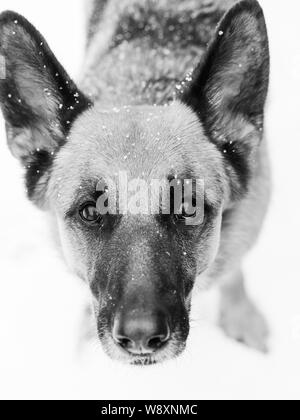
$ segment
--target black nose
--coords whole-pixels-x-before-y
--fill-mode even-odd
[[[129,353],[137,355],[144,355],[153,353],[165,346],[170,338],[170,329],[167,316],[162,313],[151,314],[147,313],[140,314],[132,310],[130,313],[118,315],[114,323],[113,333],[113,337],[116,343],[128,351]]]

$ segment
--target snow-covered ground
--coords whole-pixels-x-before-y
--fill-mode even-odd
[[[51,242],[47,225],[42,214],[25,199],[22,182],[22,171],[7,150],[2,117],[0,123],[1,140],[0,148],[0,398],[69,399],[238,399],[261,398],[280,399],[300,397],[300,206],[300,191],[298,183],[300,179],[300,94],[299,0],[287,0],[283,2],[271,0],[260,0],[264,6],[270,34],[272,58],[272,85],[267,115],[269,139],[274,171],[274,195],[269,217],[259,243],[246,263],[249,290],[269,319],[273,334],[271,355],[263,356],[226,339],[212,321],[215,315],[215,291],[195,299],[195,322],[185,356],[161,366],[141,369],[123,366],[110,361],[103,353],[97,341],[83,349],[79,345],[79,327],[82,321],[82,312],[87,294],[86,288],[68,272]],[[84,30],[83,25],[82,0],[64,1],[0,0],[0,10],[12,9],[24,14],[42,31],[59,58],[74,78],[78,76],[81,66]]]

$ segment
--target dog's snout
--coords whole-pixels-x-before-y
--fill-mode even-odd
[[[153,353],[165,346],[170,338],[170,328],[167,317],[164,313],[150,314],[140,314],[132,312],[130,313],[117,316],[114,323],[113,333],[113,337],[116,343],[133,355],[145,355]]]

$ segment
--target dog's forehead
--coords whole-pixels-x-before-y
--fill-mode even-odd
[[[106,163],[109,167],[109,173],[114,168],[128,171],[131,176],[151,176],[153,171],[158,171],[161,165],[164,171],[167,167],[169,162],[175,162],[179,167],[182,159],[186,160],[186,155],[191,155],[196,152],[204,132],[196,115],[185,106],[175,102],[172,106],[164,107],[147,106],[114,108],[104,111],[101,105],[97,105],[78,119],[72,130],[70,141],[67,148],[71,154],[76,150],[80,150],[80,162],[96,163],[98,159],[100,164]]]
[[[171,105],[164,107],[153,106],[113,108],[106,111],[98,104],[78,118],[71,131],[68,141],[56,158],[52,174],[51,189],[57,191],[59,185],[60,195],[64,197],[64,203],[71,202],[80,185],[85,185],[89,182],[96,185],[99,180],[109,180],[124,171],[129,179],[163,179],[173,175],[186,178],[210,176],[219,164],[220,158],[214,147],[205,136],[204,131],[198,118],[189,108],[179,102],[175,102]]]

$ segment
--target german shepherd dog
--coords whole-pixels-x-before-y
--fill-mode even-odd
[[[85,63],[79,88],[68,76],[41,35],[27,20],[13,12],[4,12],[0,17],[0,52],[3,65],[0,83],[0,101],[6,124],[9,149],[25,168],[26,186],[29,199],[51,215],[58,232],[64,256],[69,266],[90,287],[99,338],[106,352],[113,358],[127,363],[143,365],[158,363],[177,356],[184,350],[189,332],[189,318],[193,289],[214,284],[220,288],[220,324],[227,335],[255,349],[266,352],[268,332],[267,323],[246,294],[242,271],[242,259],[257,240],[268,206],[270,189],[268,157],[264,135],[264,111],[269,81],[269,52],[267,32],[263,12],[257,1],[191,0],[92,0],[88,6],[88,31]],[[104,196],[106,204],[111,196],[122,196],[121,183],[111,183],[121,171],[129,181],[138,179],[148,183],[152,180],[203,180],[205,186],[203,196],[203,223],[188,223],[196,214],[187,210],[183,201],[180,212],[175,212],[174,192],[166,195],[171,203],[169,213],[146,214],[100,212],[97,203]],[[106,191],[97,189],[98,183],[104,183]]]

